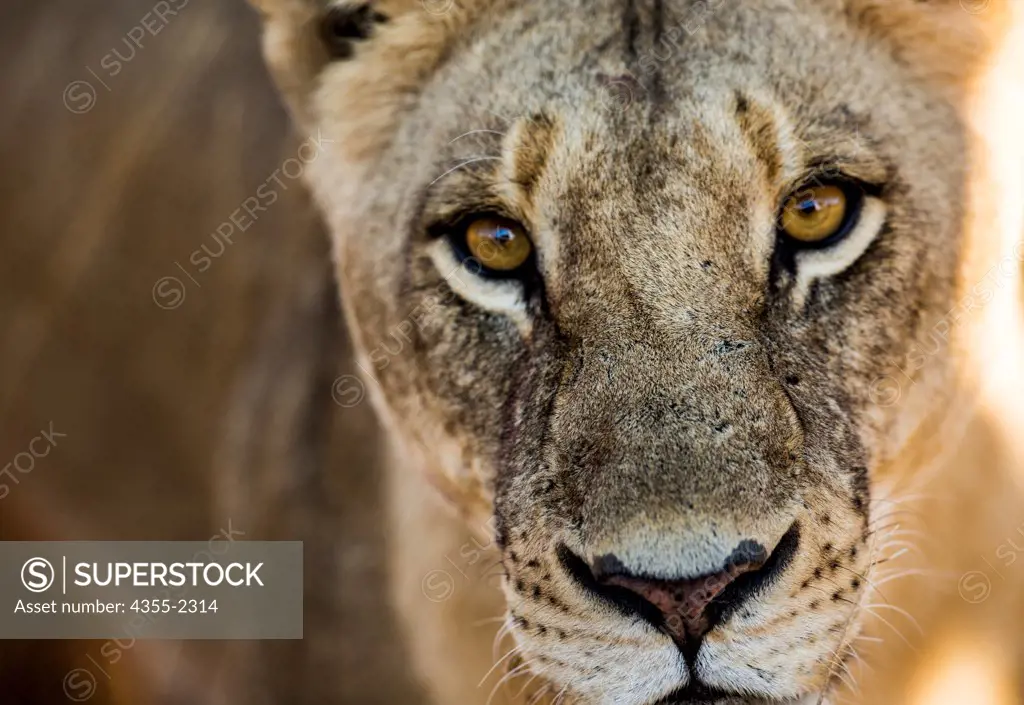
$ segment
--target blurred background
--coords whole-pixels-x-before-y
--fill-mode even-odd
[[[377,430],[370,406],[332,398],[333,380],[354,372],[331,278],[326,235],[300,181],[302,151],[262,65],[257,18],[243,0],[3,0],[0,11],[0,206],[0,467],[19,464],[0,480],[0,540],[207,540],[217,534],[305,542],[305,639],[281,642],[0,642],[0,705],[324,705],[420,703],[386,598],[382,485],[376,458]],[[29,445],[42,434],[53,441],[37,458]],[[246,216],[246,201],[258,196],[267,210]]]
[[[344,409],[331,399],[332,380],[351,371],[328,265],[326,237],[299,181],[280,169],[299,147],[262,65],[256,16],[242,0],[107,0],[101,4],[64,0],[5,0],[0,9],[0,91],[4,107],[0,115],[0,269],[0,464],[7,465],[44,431],[53,439],[52,448],[23,472],[25,455],[0,492],[0,539],[207,539],[225,530],[247,538],[304,540],[306,561],[305,637],[302,642],[0,642],[0,703],[18,705],[67,703],[417,703],[419,695],[408,676],[382,588],[383,559],[374,420],[366,404]],[[227,226],[230,242],[212,237],[260,187],[270,183],[278,198],[244,228]]]

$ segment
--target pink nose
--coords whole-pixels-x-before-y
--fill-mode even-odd
[[[680,643],[696,641],[703,637],[712,627],[708,607],[726,588],[742,575],[756,571],[764,566],[764,559],[732,564],[717,574],[686,580],[665,580],[633,577],[628,575],[611,575],[600,579],[601,583],[625,588],[637,594],[659,609],[664,617],[666,630]]]

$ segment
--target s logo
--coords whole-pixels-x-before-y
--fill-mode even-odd
[[[23,566],[21,572],[21,580],[26,589],[34,593],[42,593],[49,589],[52,585],[55,579],[55,572],[51,563],[47,559],[36,557],[28,560]]]

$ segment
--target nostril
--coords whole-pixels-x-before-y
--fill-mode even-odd
[[[645,607],[644,613],[654,612],[658,617],[659,627],[666,629],[680,645],[696,643],[719,622],[749,598],[762,589],[784,570],[795,553],[799,542],[799,528],[795,523],[770,553],[760,544],[749,540],[741,542],[720,571],[695,578],[668,579],[632,574],[618,557],[608,554],[595,558],[589,566],[588,577],[602,590],[635,595]]]
[[[599,580],[602,584],[616,586],[630,590],[655,606],[662,613],[665,626],[673,637],[684,642],[701,639],[713,626],[708,606],[742,575],[754,572],[764,566],[765,558],[755,562],[734,563],[718,573],[693,579],[671,581],[636,577],[620,573],[607,576]]]

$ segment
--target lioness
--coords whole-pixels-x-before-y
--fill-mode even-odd
[[[1017,10],[1009,0],[714,0],[381,0],[377,2],[260,0],[268,63],[302,131],[327,145],[306,173],[332,230],[336,269],[364,380],[342,380],[342,401],[368,390],[391,438],[395,599],[408,629],[409,653],[437,704],[460,705],[516,700],[643,705],[682,703],[1024,703],[1024,578],[1007,540],[1024,547],[1019,430],[1022,401],[1020,66]]]

